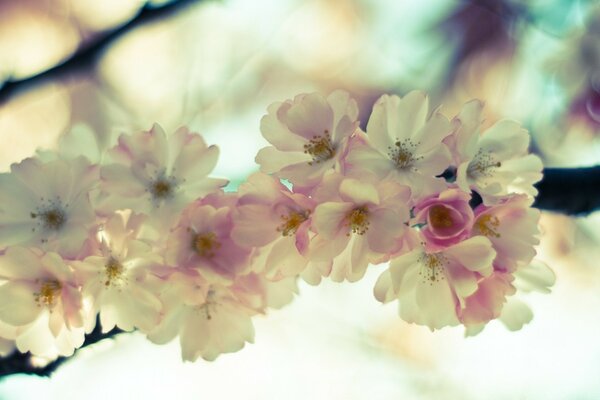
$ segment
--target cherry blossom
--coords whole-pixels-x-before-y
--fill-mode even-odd
[[[382,95],[375,104],[367,126],[368,144],[358,145],[347,153],[346,160],[351,169],[369,169],[381,179],[392,178],[405,185],[410,186],[414,196],[431,191],[430,186],[439,186],[442,180],[436,178],[450,165],[451,159],[450,152],[442,140],[452,132],[452,127],[448,119],[436,110],[430,117],[428,97],[422,92],[414,91],[401,98],[394,95]]]
[[[362,278],[369,263],[381,259],[387,254],[398,250],[402,244],[402,238],[407,229],[407,223],[409,219],[409,211],[406,205],[410,197],[410,189],[391,181],[385,181],[375,184],[350,178],[336,179],[332,176],[329,181],[325,181],[323,185],[335,188],[335,197],[321,203],[314,209],[313,226],[317,234],[309,245],[310,259],[317,261],[328,261],[332,263],[331,278],[336,281],[344,280],[355,281]]]
[[[216,165],[219,152],[216,146],[207,146],[200,135],[189,131],[186,127],[180,128],[172,134],[167,136],[164,131],[157,123],[150,130],[129,135],[125,133],[118,138],[118,145],[108,151],[108,158],[113,162],[101,167],[101,172],[103,197],[99,209],[109,212],[121,209],[130,209],[137,213],[146,214],[156,221],[167,223],[190,202],[227,184],[226,180],[207,177]]]
[[[459,312],[467,306],[466,299],[477,291],[479,280],[492,274],[493,270],[492,263],[496,254],[488,238],[481,236],[476,236],[437,252],[426,252],[425,246],[419,247],[390,261],[390,267],[379,277],[374,290],[375,297],[382,302],[388,302],[396,299],[400,301],[399,315],[406,321],[428,326],[432,330],[459,324]]]
[[[338,90],[326,97],[317,93],[297,95],[294,99],[272,104],[268,109],[268,114],[261,119],[261,131],[263,136],[272,146],[261,149],[256,156],[256,161],[260,166],[262,172],[275,175],[291,181],[296,187],[312,187],[319,183],[325,173],[330,170],[339,168],[340,159],[344,154],[349,137],[355,132],[358,126],[358,108],[356,102],[346,92]]]
[[[138,239],[138,233],[145,220],[144,216],[115,214],[104,224],[102,231],[98,234],[100,241],[97,251],[83,260],[72,264],[83,283],[82,294],[91,299],[93,314],[99,312],[101,326],[103,332],[108,332],[116,326],[124,330],[139,329],[143,331],[149,331],[157,324],[162,305],[154,291],[159,284],[150,272],[153,267],[162,265],[162,258],[155,252],[150,244]]]
[[[469,204],[471,198],[470,194],[463,192],[459,189],[451,188],[437,194],[424,199],[415,206],[413,210],[415,223],[425,224],[421,231],[430,249],[440,249],[459,242],[469,236],[474,220],[474,214]]]
[[[481,133],[483,103],[475,99],[465,104],[459,114],[454,120],[456,128],[452,138],[447,140],[453,147],[457,169],[456,183],[465,191],[473,189],[481,196],[485,204],[491,204],[511,193],[524,193],[534,197],[538,192],[533,185],[542,178],[542,163],[539,157],[528,153],[529,135],[518,123],[510,120],[501,120]]]
[[[260,256],[254,263],[260,271],[264,271],[271,279],[279,279],[285,277],[296,276],[304,270],[309,261],[306,257],[309,238],[309,230],[315,205],[315,201],[302,194],[292,192],[282,184],[278,179],[261,173],[257,173],[249,177],[246,183],[242,184],[238,190],[240,198],[234,214],[234,226],[231,233],[233,239],[242,246],[249,247],[261,247]]]
[[[90,164],[83,156],[69,160],[58,159],[47,162],[43,162],[35,158],[28,158],[17,164],[12,164],[10,173],[0,174],[0,248],[13,245],[34,246],[57,252],[66,257],[74,257],[79,252],[90,230],[94,228],[96,221],[89,195],[98,183],[98,167]]]
[[[172,230],[168,238],[166,254],[166,262],[172,266],[195,269],[204,277],[211,281],[226,284],[234,280],[237,276],[248,272],[250,268],[249,263],[253,248],[241,246],[232,239],[231,233],[234,226],[233,219],[233,212],[237,204],[237,195],[231,193],[227,194],[219,192],[204,198],[193,203],[184,210],[179,220]]]
[[[37,355],[44,355],[53,350],[62,355],[69,355],[83,343],[84,329],[84,310],[77,282],[72,270],[57,253],[46,253],[40,250],[14,246],[7,249],[4,255],[0,256],[0,278],[7,281],[0,286],[0,297],[3,301],[0,310],[0,321],[15,328],[15,340],[17,348],[22,352],[30,351]]]

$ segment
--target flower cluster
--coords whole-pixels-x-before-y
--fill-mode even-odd
[[[123,135],[96,162],[60,153],[25,159],[0,176],[0,335],[3,352],[13,344],[19,351],[47,357],[72,354],[99,320],[104,332],[115,327],[142,332],[154,343],[165,343],[179,336],[183,360],[215,359],[219,354],[238,350],[254,338],[252,317],[292,301],[299,277],[316,286],[323,278],[353,282],[362,278],[371,264],[390,263],[375,285],[375,297],[382,302],[399,300],[402,319],[434,328],[462,324],[473,333],[501,314],[507,297],[515,293],[514,277],[529,266],[534,256],[539,212],[530,207],[542,166],[539,158],[528,153],[529,134],[513,121],[501,121],[482,132],[482,103],[472,100],[451,121],[436,110],[431,115],[426,94],[414,91],[403,97],[383,95],[375,104],[364,133],[359,127],[357,103],[345,92],[336,91],[329,95],[307,94],[270,106],[261,123],[261,132],[271,145],[259,151],[256,160],[261,168],[234,192],[223,192],[226,180],[209,177],[217,162],[218,149],[184,127],[168,135],[156,124],[149,131]]]

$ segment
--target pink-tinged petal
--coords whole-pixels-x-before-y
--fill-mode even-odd
[[[355,204],[346,202],[342,203],[330,202],[320,204],[316,207],[312,218],[313,226],[319,235],[327,239],[334,239],[336,236],[345,235],[345,231],[349,231],[346,221],[347,214],[353,209],[354,205]]]
[[[499,320],[511,331],[515,331],[519,330],[533,319],[533,313],[527,305],[519,300],[512,297],[507,300],[507,301],[503,308]]]
[[[493,272],[492,263],[496,255],[496,253],[492,246],[490,240],[483,236],[477,236],[468,239],[449,248],[444,251],[444,254],[452,259],[465,268],[471,271],[478,272],[486,277]]]
[[[311,224],[309,219],[299,226],[296,232],[295,239],[295,246],[299,253],[303,255],[307,255],[309,245],[310,241],[309,235],[309,231]]]
[[[250,247],[254,246],[258,247],[266,245],[274,240],[282,233],[276,230],[283,222],[281,216],[274,214],[271,206],[260,204],[249,204],[244,206],[238,207],[237,211],[234,215],[234,225],[231,233],[232,239],[241,245]]]
[[[284,152],[291,151],[302,151],[306,140],[299,136],[292,133],[279,117],[286,113],[292,105],[291,100],[284,103],[279,102],[271,104],[268,108],[268,114],[263,117],[260,122],[260,130],[264,138],[277,149]]]
[[[441,280],[439,281],[430,281],[419,284],[416,290],[416,302],[419,307],[421,315],[418,322],[427,326],[431,329],[441,329],[441,327],[458,325],[459,321],[456,314],[456,300],[447,280]]]
[[[372,184],[349,178],[342,181],[339,190],[342,199],[346,202],[351,202],[357,205],[363,205],[372,204],[377,205],[380,201],[379,195],[376,188]]]
[[[302,152],[291,151],[287,152],[281,151],[274,147],[271,146],[260,149],[255,158],[256,163],[260,165],[261,172],[269,174],[275,173],[288,166],[303,163],[307,165],[312,159],[309,155]]]
[[[473,272],[466,269],[459,265],[450,262],[445,266],[446,274],[446,278],[448,279],[448,283],[453,289],[461,306],[464,307],[464,299],[472,295],[478,289],[478,278]]]
[[[326,133],[332,134],[333,120],[333,111],[325,98],[321,94],[315,93],[304,95],[301,102],[295,102],[284,115],[281,115],[282,122],[289,127],[292,132],[308,140],[312,139],[315,136],[320,136]]]
[[[375,210],[375,211],[369,214],[370,225],[366,234],[369,246],[372,251],[380,253],[389,253],[399,247],[399,240],[403,234],[406,228],[406,220],[399,213],[394,210],[385,208]]]
[[[28,324],[34,321],[39,316],[42,308],[36,303],[34,293],[37,291],[34,285],[20,281],[10,281],[0,286],[0,299],[2,299],[0,306],[0,320],[10,325],[16,326],[20,326]]]
[[[284,237],[278,240],[273,246],[265,263],[265,267],[270,276],[280,279],[283,277],[297,276],[306,266],[309,261],[299,254],[295,247],[293,239]]]
[[[317,163],[316,162],[311,165],[307,162],[303,162],[289,165],[280,170],[277,175],[282,178],[287,179],[292,183],[296,192],[296,187],[298,186],[306,188],[307,187],[314,186],[320,183],[326,173],[333,170],[336,164],[335,158]]]
[[[500,316],[503,307],[507,297],[515,293],[515,289],[511,283],[513,279],[509,274],[497,273],[480,281],[476,292],[471,296],[466,299],[461,315],[461,321],[466,325],[485,323]]]
[[[440,146],[444,146],[441,141],[446,137],[452,133],[452,126],[448,118],[436,111],[427,121],[423,127],[413,136],[413,140],[418,143],[416,152],[421,153],[426,153],[431,151]]]

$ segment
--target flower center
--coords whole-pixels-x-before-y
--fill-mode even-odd
[[[105,266],[105,273],[106,277],[105,286],[110,286],[111,284],[116,285],[120,285],[124,281],[123,274],[124,269],[122,265],[118,260],[111,256]]]
[[[310,212],[308,211],[301,212],[295,211],[290,211],[289,215],[280,215],[283,222],[278,228],[277,226],[277,231],[282,233],[282,236],[291,236],[295,234],[298,228],[302,223],[308,219]]]
[[[206,299],[205,303],[204,303],[198,308],[201,310],[205,313],[205,317],[208,321],[212,319],[211,310],[215,312],[217,304],[215,300],[216,295],[214,290],[213,289],[209,289]]]
[[[328,130],[325,130],[323,135],[319,136],[315,135],[308,143],[304,145],[304,153],[312,156],[312,160],[307,164],[312,165],[315,163],[319,163],[330,159],[334,157],[336,152],[331,140]]]
[[[66,212],[59,199],[54,200],[56,201],[48,201],[47,207],[40,207],[34,212],[30,213],[31,218],[38,219],[38,223],[46,230],[53,231],[58,231],[64,226],[67,220]]]
[[[419,143],[413,143],[411,139],[405,139],[401,141],[397,140],[392,148],[392,146],[388,146],[388,156],[394,163],[398,169],[414,169],[414,163],[422,158],[421,156],[417,157],[414,155],[417,147]]]
[[[501,236],[497,231],[498,226],[499,228],[500,223],[499,219],[495,216],[486,214],[479,217],[475,223],[475,229],[482,235],[488,237],[493,237],[498,238]]]
[[[365,205],[352,210],[352,211],[346,215],[347,223],[352,233],[363,235],[367,232],[370,223],[368,219],[368,209]],[[350,232],[346,235],[349,236]]]
[[[446,207],[442,205],[433,205],[429,210],[429,221],[432,227],[437,229],[441,229],[448,228],[452,227],[454,222],[451,216],[450,210]]]
[[[34,294],[35,301],[38,303],[38,306],[46,306],[50,308],[54,307],[57,300],[60,295],[60,293],[62,286],[60,282],[56,280],[48,280],[43,282],[40,288],[40,291]]]
[[[419,271],[419,275],[423,278],[423,282],[429,282],[431,286],[434,282],[438,282],[444,279],[443,271],[441,271],[446,261],[444,257],[441,253],[435,253],[429,254],[425,253],[420,257],[420,262],[424,267]]]
[[[207,258],[211,258],[215,256],[215,251],[221,247],[221,243],[217,239],[216,234],[212,232],[207,232],[209,233],[196,234],[193,236],[192,243],[192,248],[199,256]]]
[[[467,176],[472,179],[476,179],[482,177],[488,177],[492,176],[494,172],[497,168],[501,167],[501,162],[495,160],[493,154],[489,151],[485,152],[481,149],[479,149],[472,161],[469,164],[467,168]]]

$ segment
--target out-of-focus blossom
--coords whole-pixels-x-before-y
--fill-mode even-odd
[[[425,224],[421,230],[422,233],[430,250],[440,249],[459,242],[469,236],[474,219],[474,215],[469,203],[471,195],[455,188],[450,188],[438,194],[424,199],[415,206],[413,213],[415,214],[414,221],[420,224]]]
[[[74,257],[80,250],[88,233],[95,225],[96,221],[90,198],[90,193],[98,183],[98,167],[90,164],[83,156],[69,160],[58,159],[47,162],[43,162],[35,158],[29,158],[11,166],[11,173],[0,174],[0,248],[13,245],[34,246],[59,253],[65,257]]]
[[[190,270],[181,272],[174,270],[165,283],[161,297],[165,305],[165,312],[160,325],[148,335],[149,340],[158,344],[164,344],[179,336],[183,361],[194,361],[200,357],[209,360],[214,360],[221,353],[239,351],[246,342],[252,342],[254,337],[254,331],[249,312],[239,307],[237,302],[228,289],[224,287],[211,286],[195,271]]]
[[[400,301],[399,308],[400,315],[405,321],[428,326],[431,330],[459,324],[459,314],[466,306],[466,299],[477,291],[479,280],[493,273],[492,262],[496,254],[490,241],[481,235],[466,240],[438,252],[427,252],[424,247],[419,247],[408,253],[392,259],[389,268],[379,277],[374,290],[375,297],[382,302],[388,302],[396,299]]]
[[[322,185],[334,185],[333,197],[322,202],[316,207],[313,218],[313,227],[316,235],[309,244],[309,252],[311,260],[332,262],[331,278],[335,281],[349,280],[355,281],[363,277],[369,262],[374,262],[399,249],[402,245],[402,239],[406,231],[409,218],[408,202],[410,198],[410,189],[390,180],[374,183],[347,178],[340,181],[338,185],[326,180]]]
[[[262,172],[276,175],[293,183],[295,187],[312,187],[319,183],[325,173],[333,169],[339,170],[339,162],[345,151],[349,137],[354,133],[358,126],[358,108],[355,100],[351,98],[347,92],[337,90],[326,97],[318,93],[297,95],[293,100],[272,104],[261,121],[261,131],[263,136],[272,146],[261,149],[256,156],[256,161],[261,167]]]
[[[82,295],[91,299],[91,310],[94,315],[99,312],[100,321],[103,332],[108,332],[116,326],[124,330],[139,329],[146,333],[158,323],[159,315],[162,305],[153,289],[158,286],[150,272],[153,267],[162,264],[162,259],[150,244],[138,239],[138,233],[145,220],[144,216],[115,214],[105,224],[99,235],[100,241],[97,251],[87,257],[82,261],[72,263],[82,283]]]
[[[0,258],[0,278],[7,281],[0,286],[0,296],[2,303],[0,310],[0,322],[16,327],[15,336],[16,347],[22,352],[30,351],[34,354],[43,356],[55,350],[61,355],[69,355],[83,343],[84,310],[78,284],[72,270],[57,253],[46,253],[40,250],[21,247],[10,247]]]
[[[497,201],[503,196],[513,193],[525,193],[533,197],[538,193],[533,184],[542,178],[542,163],[539,157],[528,152],[530,136],[517,122],[503,119],[481,133],[483,103],[475,99],[465,104],[459,114],[454,120],[456,128],[452,137],[447,140],[451,145],[454,154],[457,167],[456,175],[456,183],[465,191],[474,190],[481,196],[485,204],[491,204]]]
[[[155,124],[150,131],[141,132],[130,135],[121,135],[118,140],[118,145],[108,151],[108,155],[112,162],[101,168],[101,186],[104,198],[100,201],[100,209],[109,212],[121,209],[130,209],[137,213],[142,213],[149,216],[161,226],[172,226],[175,214],[183,209],[188,203],[225,185],[227,181],[223,179],[209,178],[208,174],[215,168],[219,152],[217,146],[207,146],[200,135],[189,131],[185,126],[168,136],[159,125]]]
[[[365,169],[371,171],[381,179],[390,178],[410,187],[414,196],[432,192],[432,186],[438,186],[443,180],[435,178],[450,165],[451,155],[442,140],[452,132],[452,127],[447,118],[436,111],[429,117],[429,103],[425,92],[414,91],[401,98],[394,95],[383,95],[375,104],[367,126],[368,143],[362,146],[358,145],[347,155],[346,160],[352,175],[354,169]]]
[[[170,265],[177,267],[195,269],[205,278],[211,282],[226,284],[232,281],[238,276],[249,271],[250,267],[250,257],[252,253],[252,247],[245,247],[235,242],[232,238],[231,233],[234,226],[233,214],[237,201],[237,195],[218,192],[193,203],[184,210],[179,220],[172,230],[168,240],[166,254],[166,262]]]

